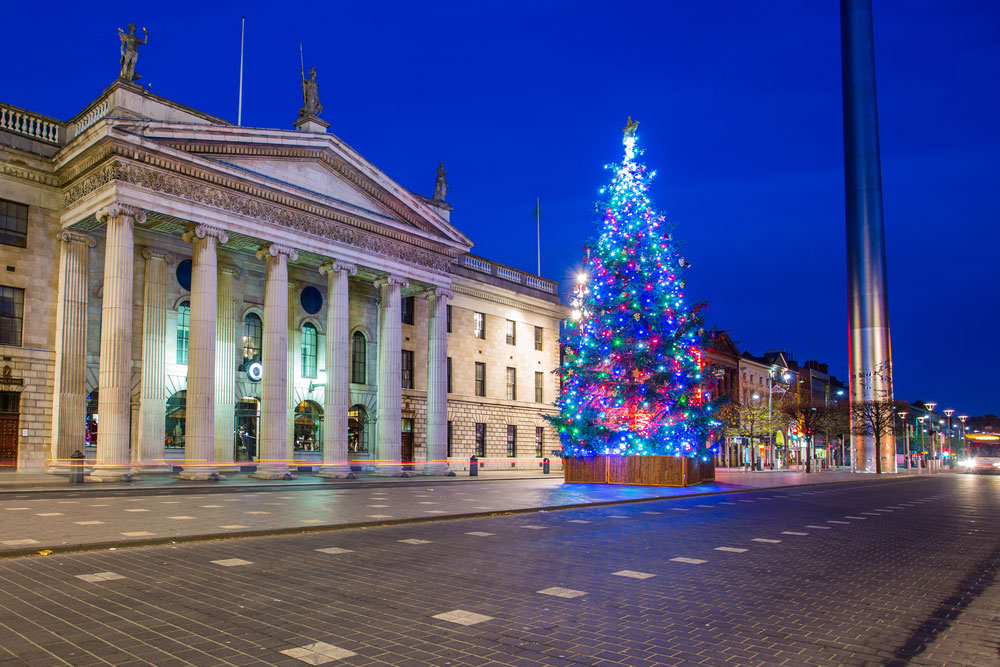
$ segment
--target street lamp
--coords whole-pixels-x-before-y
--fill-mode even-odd
[[[911,464],[909,442],[909,429],[905,419],[908,413],[907,411],[899,411],[897,413],[902,423],[904,430],[906,468],[909,471]]]
[[[933,412],[937,404],[936,402],[924,402],[925,407],[929,413],[927,417],[928,423],[928,436],[931,446],[931,453],[937,455],[937,449],[933,439]]]
[[[962,424],[962,448],[963,454],[966,458],[968,457],[967,444],[965,434],[965,423],[968,418],[968,415],[959,415],[958,418]]]
[[[947,433],[948,439],[947,443],[949,454],[955,454],[952,451],[952,443],[951,418],[955,411],[954,409],[946,409],[942,411],[944,412],[948,420],[948,429]]]

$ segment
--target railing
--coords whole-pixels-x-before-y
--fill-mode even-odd
[[[90,110],[74,124],[74,136],[77,136],[98,120],[106,115],[108,108],[108,100],[104,99]]]
[[[55,144],[59,144],[59,133],[62,125],[56,121],[15,108],[0,104],[0,130],[7,130],[43,141]]]
[[[512,268],[472,255],[463,255],[460,260],[455,260],[464,267],[511,282],[524,285],[528,287],[554,295],[558,294],[557,283]]]

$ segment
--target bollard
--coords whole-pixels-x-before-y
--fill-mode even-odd
[[[80,450],[76,450],[70,457],[72,462],[69,480],[71,484],[81,484],[84,480],[84,462],[85,456]]]
[[[469,476],[478,476],[478,458],[473,454],[470,458]]]
[[[547,457],[543,458],[542,467],[542,474],[550,474],[550,461]]]

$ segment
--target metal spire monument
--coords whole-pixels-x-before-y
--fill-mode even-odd
[[[852,406],[858,403],[892,402],[893,396],[887,277],[877,109],[871,0],[841,0],[842,57],[847,259],[850,350],[850,398]],[[876,451],[874,435],[852,435],[852,446],[858,472],[876,472]],[[895,447],[890,428],[882,435],[881,472],[896,472]],[[852,427],[860,420],[852,408]]]

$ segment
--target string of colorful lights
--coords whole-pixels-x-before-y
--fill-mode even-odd
[[[589,240],[572,301],[573,314],[563,333],[564,361],[561,367],[562,391],[557,403],[559,414],[549,419],[560,432],[564,455],[631,454],[707,455],[707,445],[716,422],[711,416],[709,397],[701,382],[704,359],[702,319],[699,314],[703,304],[686,305],[683,294],[685,270],[690,266],[679,251],[664,217],[655,211],[647,194],[654,172],[648,172],[637,146],[636,123],[630,118],[623,137],[625,153],[621,164],[605,166],[616,171],[611,183],[600,191],[607,198],[598,208],[602,215],[596,239]]]

